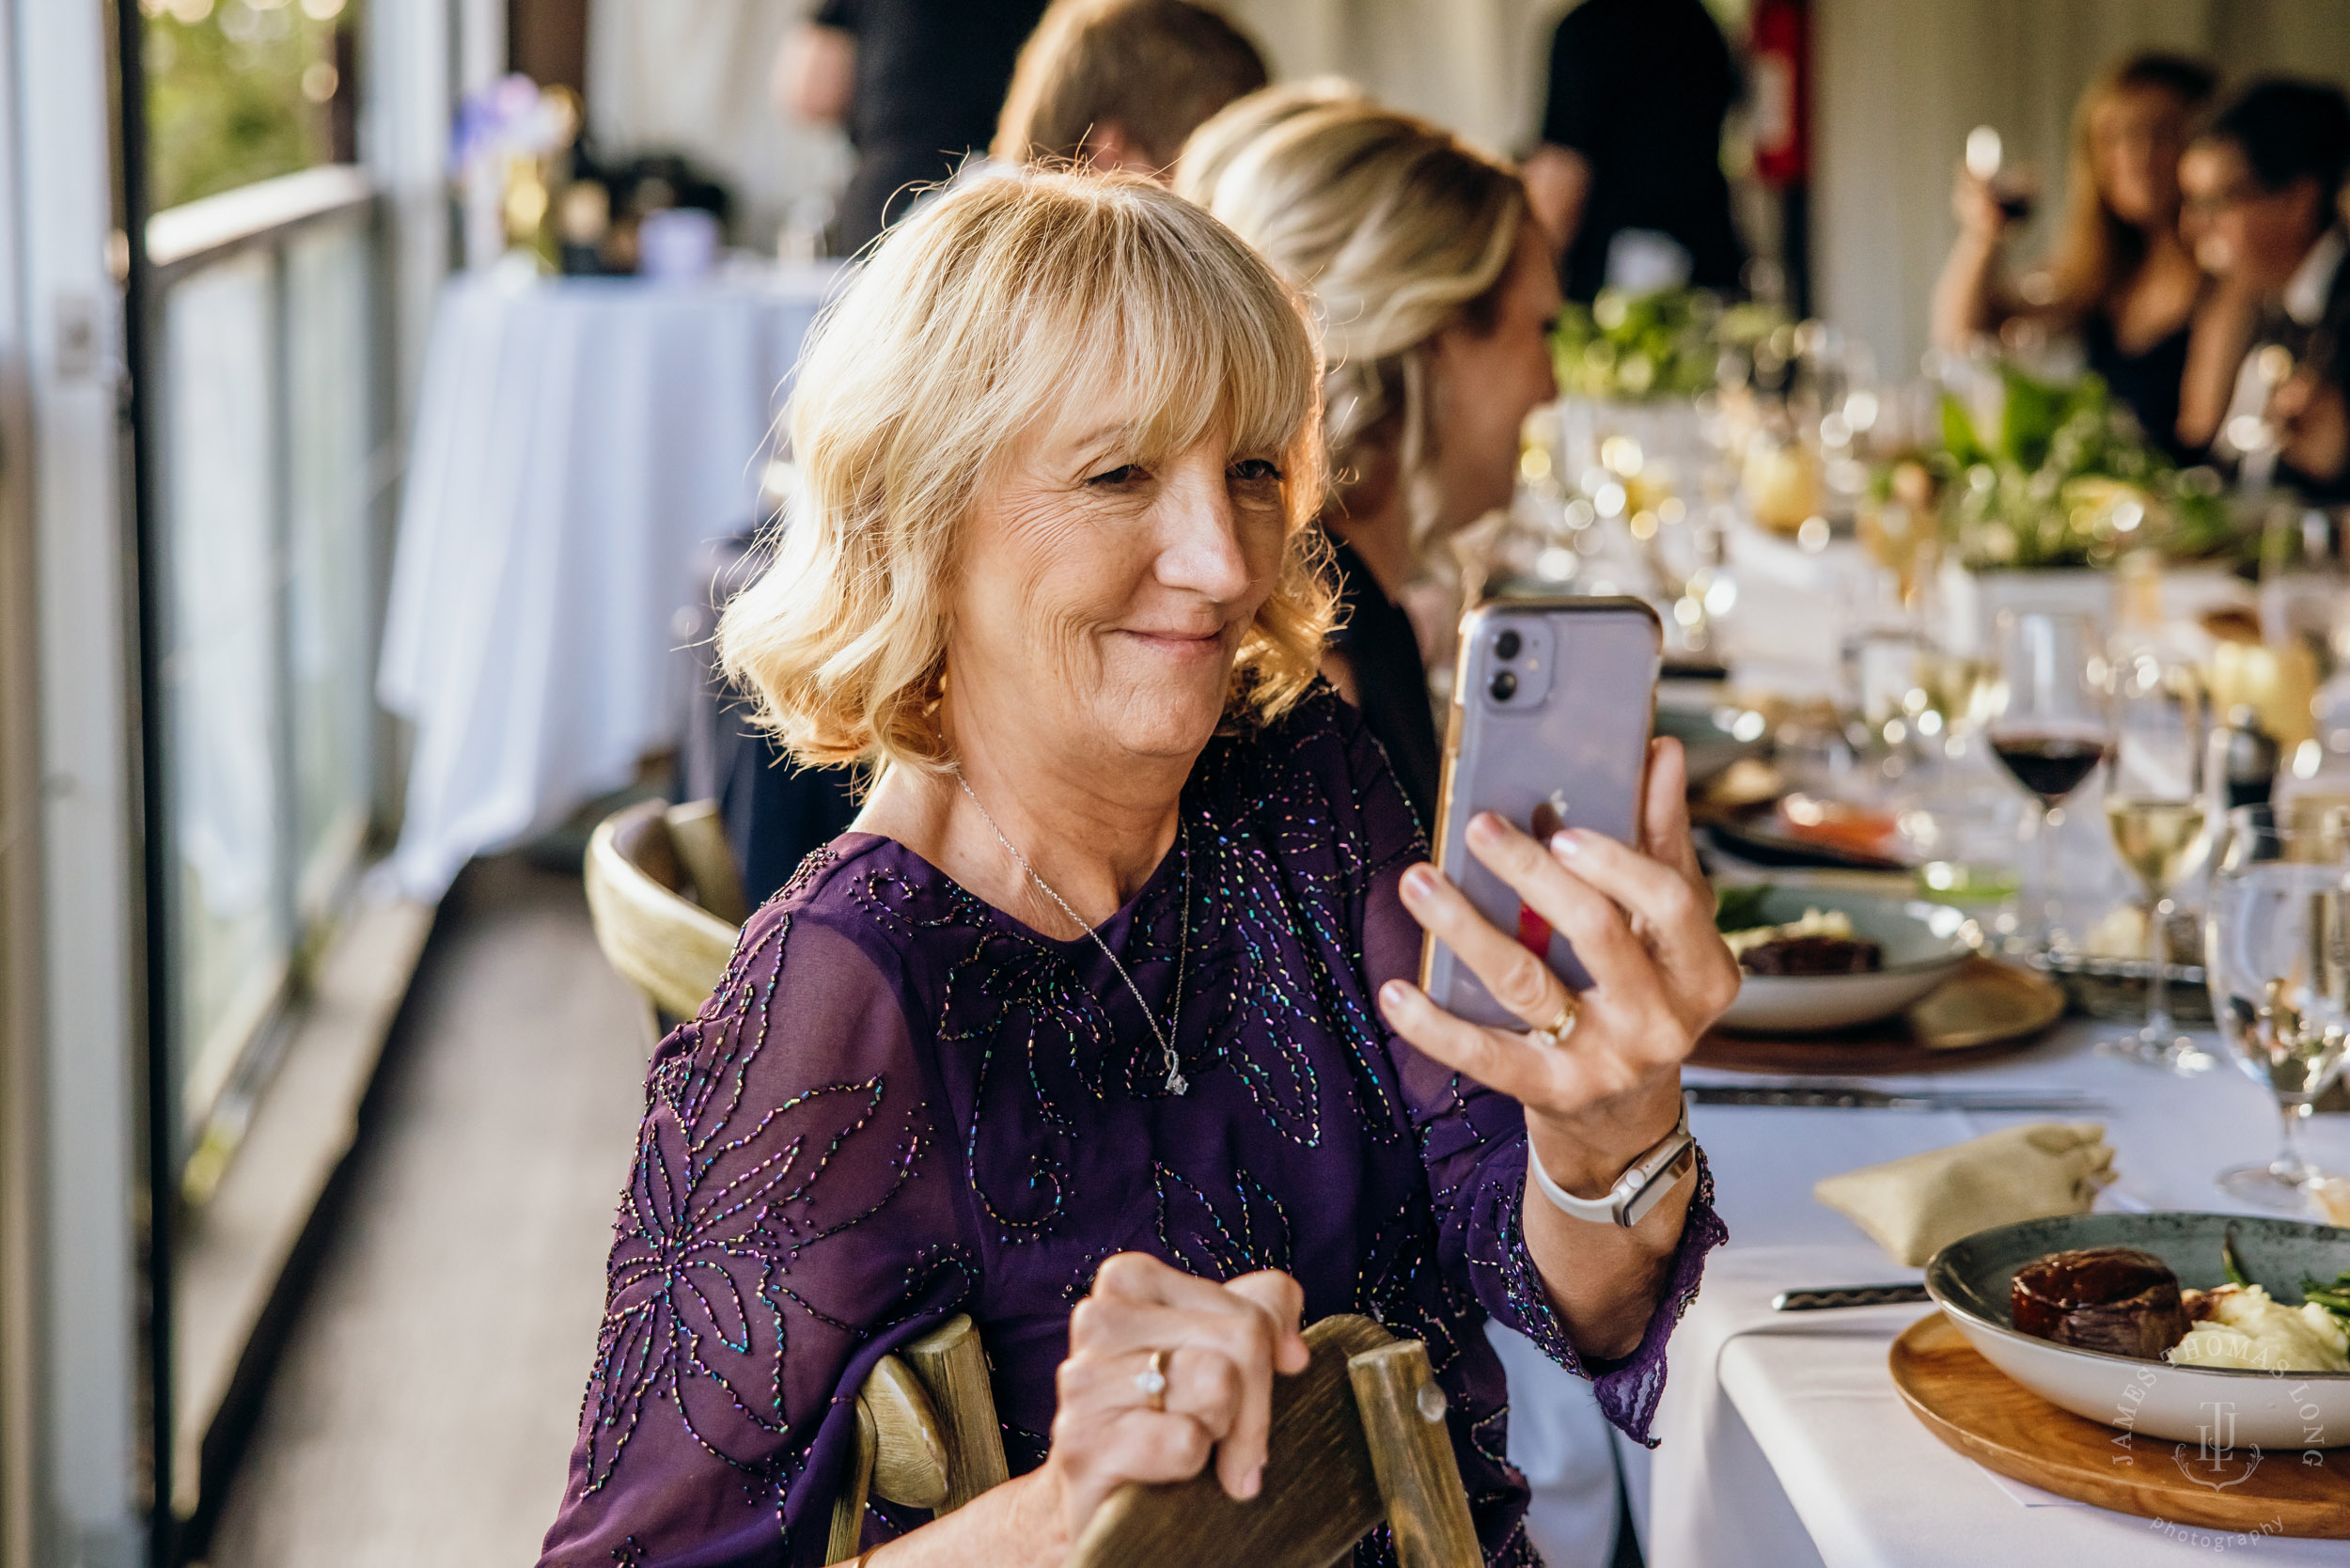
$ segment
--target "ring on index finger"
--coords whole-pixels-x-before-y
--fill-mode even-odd
[[[1170,1353],[1164,1348],[1151,1351],[1147,1367],[1136,1374],[1135,1385],[1142,1395],[1147,1408],[1153,1413],[1164,1413],[1167,1408],[1167,1394],[1168,1384],[1167,1370]]]
[[[1580,1005],[1579,998],[1572,990],[1566,990],[1558,1015],[1546,1025],[1529,1031],[1528,1038],[1530,1043],[1539,1046],[1556,1048],[1563,1045],[1572,1035],[1579,1019]]]

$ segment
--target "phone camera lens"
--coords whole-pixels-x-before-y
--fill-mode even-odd
[[[1496,701],[1506,702],[1514,696],[1518,684],[1516,676],[1509,670],[1502,670],[1494,676],[1489,687],[1490,694]]]
[[[1517,657],[1522,649],[1522,640],[1519,633],[1514,630],[1504,630],[1496,636],[1494,647],[1496,656],[1504,662]]]

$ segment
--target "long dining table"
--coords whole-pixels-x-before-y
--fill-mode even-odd
[[[2269,1091],[2230,1065],[2186,1079],[2096,1054],[2093,1043],[2117,1026],[2073,1017],[2024,1053],[1956,1072],[1866,1080],[1871,1088],[2029,1090],[2092,1098],[2100,1108],[2059,1117],[1880,1109],[1698,1106],[1691,1121],[1717,1179],[1716,1203],[1731,1233],[1674,1338],[1654,1452],[1626,1448],[1626,1476],[1651,1568],[1973,1568],[1983,1563],[2170,1565],[2255,1546],[2262,1563],[2350,1568],[2350,1542],[2228,1534],[2092,1508],[2002,1478],[1943,1445],[1901,1402],[1888,1367],[1891,1341],[1933,1307],[1859,1308],[1790,1314],[1772,1311],[1771,1297],[1786,1288],[1918,1279],[1810,1193],[1819,1178],[2035,1120],[2095,1121],[2105,1125],[2120,1179],[2098,1200],[2102,1209],[2245,1212],[2213,1184],[2221,1168],[2267,1160],[2280,1145],[2280,1119]],[[2306,1147],[2327,1168],[2350,1171],[2350,1116],[2318,1116],[2306,1130]],[[1765,1083],[1757,1075],[1691,1069],[1689,1082]],[[1513,1388],[1513,1405],[1541,1393]]]

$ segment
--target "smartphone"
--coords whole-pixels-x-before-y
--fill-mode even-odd
[[[1491,811],[1543,840],[1566,826],[1594,830],[1630,845],[1637,842],[1662,648],[1661,621],[1649,604],[1627,597],[1496,600],[1464,617],[1446,744],[1435,838],[1435,865],[1488,920],[1541,956],[1572,988],[1587,989],[1591,981],[1569,944],[1469,851],[1465,839],[1467,823],[1479,811]],[[1470,1021],[1512,1029],[1529,1026],[1495,1000],[1466,965],[1431,934],[1424,943],[1420,984],[1438,1005]]]

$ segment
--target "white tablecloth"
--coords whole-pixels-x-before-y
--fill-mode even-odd
[[[401,517],[379,678],[380,700],[416,728],[396,874],[411,896],[436,899],[471,855],[509,845],[556,823],[585,802],[630,782],[639,758],[677,742],[691,678],[673,625],[701,589],[694,569],[702,546],[753,522],[771,423],[804,335],[838,273],[827,265],[667,287],[629,280],[512,280],[493,272],[453,279],[442,297],[429,353]]]
[[[2078,1505],[1999,1479],[1938,1443],[1898,1400],[1886,1365],[1890,1340],[1922,1311],[1913,1307],[1784,1315],[1769,1311],[1769,1297],[1785,1287],[1914,1278],[1810,1194],[1818,1177],[1965,1138],[2023,1118],[1858,1110],[1701,1107],[1692,1120],[1718,1180],[1717,1204],[1731,1232],[1674,1341],[1657,1451],[1632,1466],[1636,1503],[1646,1494],[1646,1539],[1651,1568],[1717,1568],[1732,1564],[1881,1568],[2198,1562],[2248,1543]],[[2105,1207],[2232,1210],[2210,1179],[2222,1167],[2267,1159],[2278,1145],[2278,1119],[2266,1092],[2232,1069],[2185,1080],[2098,1058],[2087,1047],[2107,1027],[2075,1021],[2032,1053],[1966,1072],[1874,1083],[2080,1090],[2107,1103],[2093,1117],[2107,1125],[2122,1177]],[[2261,1563],[2350,1565],[2350,1544],[2260,1539]],[[2350,1169],[2350,1118],[2317,1118],[2308,1143],[2320,1163]],[[1513,1408],[1551,1396],[1531,1384],[1512,1386]],[[1693,1071],[1691,1080],[1758,1081]]]

